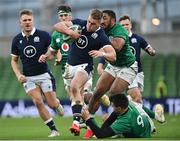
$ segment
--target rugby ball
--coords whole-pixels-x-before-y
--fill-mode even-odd
[[[69,29],[73,29],[72,30],[77,32],[81,34],[82,29],[80,25],[77,25],[75,24],[71,26],[70,25]],[[64,34],[63,35],[63,39],[64,41],[73,40],[71,37],[71,36]]]

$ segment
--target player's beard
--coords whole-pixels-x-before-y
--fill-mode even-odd
[[[109,31],[107,30],[111,29],[111,25],[110,21],[107,25],[103,24],[101,25],[104,29],[105,31]]]

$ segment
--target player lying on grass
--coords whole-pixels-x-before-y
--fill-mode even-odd
[[[91,117],[87,108],[84,108],[82,112],[82,117],[86,122],[86,123],[94,133],[97,138],[101,138],[112,137],[116,135],[120,135],[120,134],[126,137],[142,138],[151,137],[151,133],[152,133],[155,127],[153,122],[143,109],[141,105],[133,103],[134,102],[129,102],[127,97],[123,94],[118,94],[110,96],[110,100],[112,104],[114,110],[109,117],[103,124],[100,128],[95,122],[94,118]]]

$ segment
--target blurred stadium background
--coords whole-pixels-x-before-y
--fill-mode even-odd
[[[127,14],[131,16],[133,23],[133,31],[140,34],[156,49],[157,53],[156,57],[150,57],[142,52],[142,59],[145,76],[144,101],[145,105],[152,109],[156,103],[160,103],[164,105],[166,112],[172,115],[180,114],[180,36],[180,0],[101,0],[103,1],[97,0],[0,0],[0,74],[0,117],[16,117],[37,116],[37,112],[33,106],[32,102],[27,97],[24,90],[17,80],[11,69],[10,62],[10,51],[12,38],[20,31],[18,17],[18,11],[25,8],[29,8],[33,10],[35,19],[35,26],[52,33],[53,29],[52,27],[57,21],[57,5],[66,3],[72,7],[73,15],[74,18],[81,18],[86,19],[90,9],[94,8],[103,9],[113,9],[117,15],[117,20],[122,14]],[[57,96],[65,103],[63,103],[66,109],[66,116],[71,115],[71,111],[63,85],[63,82],[60,73],[60,67],[54,67],[53,62],[49,62],[51,69],[56,78],[57,84]],[[103,108],[98,111],[99,115],[103,113]],[[97,80],[97,75],[95,71],[94,82]],[[162,86],[162,81],[163,77],[165,81],[165,85]]]

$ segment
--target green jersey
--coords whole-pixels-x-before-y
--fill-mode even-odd
[[[122,67],[128,67],[132,65],[135,61],[135,56],[133,55],[131,49],[130,51],[129,40],[128,33],[126,29],[119,24],[115,24],[110,30],[108,30],[106,34],[107,34],[111,41],[111,38],[120,37],[118,38],[123,38],[125,40],[125,44],[121,50],[122,51],[117,52],[116,50],[117,57],[115,62],[110,62],[113,66]]]
[[[128,111],[122,115],[119,115],[115,121],[111,126],[112,130],[116,133],[114,134],[122,134],[126,137],[139,137],[143,138],[146,137],[150,137],[151,135],[151,122],[147,114],[146,114],[142,108],[137,109],[139,108],[133,104],[134,103],[129,102]]]
[[[65,67],[67,60],[69,48],[69,44],[70,46],[71,42],[64,42],[63,38],[63,34],[56,31],[55,30],[52,34],[51,38],[51,42],[50,47],[55,50],[58,51],[59,48],[62,55],[62,58],[61,62],[62,68],[63,73],[64,73]]]

